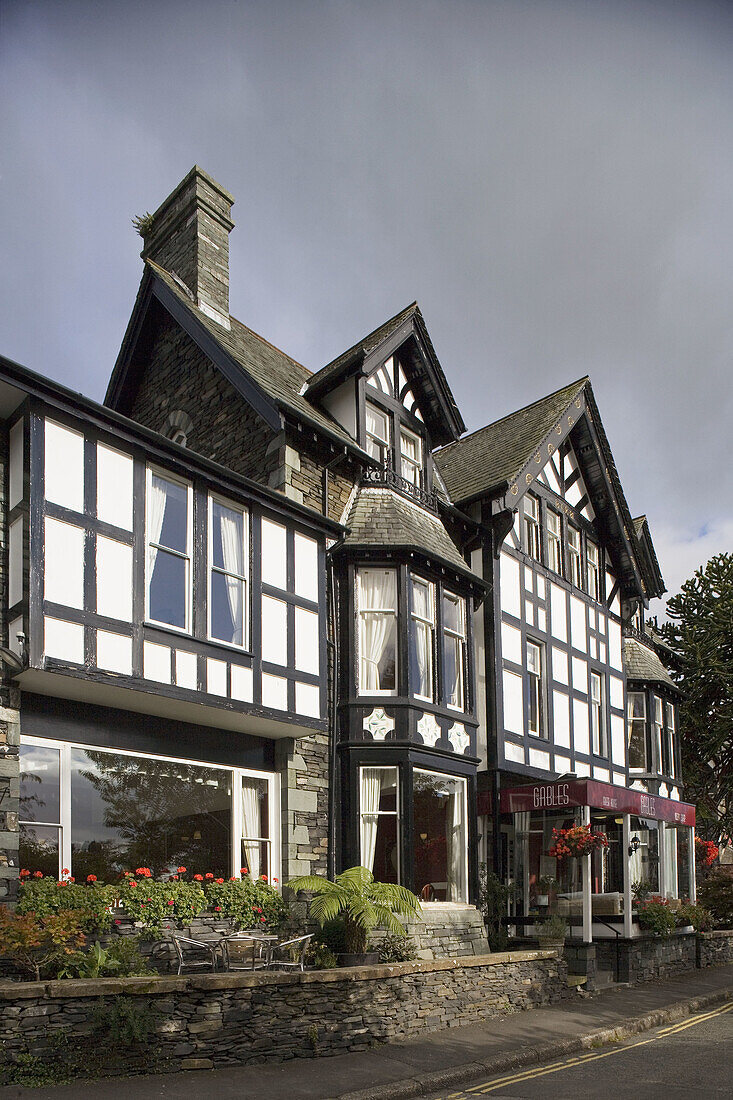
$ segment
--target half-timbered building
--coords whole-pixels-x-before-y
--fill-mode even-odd
[[[103,406],[0,360],[5,545],[2,799],[0,889],[12,899],[19,866],[110,877],[138,861],[162,874],[179,864],[226,874],[263,873],[282,881],[308,871],[330,873],[358,863],[417,892],[426,906],[469,912],[477,897],[480,859],[515,884],[514,917],[526,928],[556,893],[590,936],[593,914],[609,910],[631,931],[630,885],[638,877],[673,895],[690,892],[693,809],[682,802],[674,688],[643,628],[645,606],[665,590],[645,518],[632,520],[587,377],[468,435],[419,308],[413,303],[314,374],[230,315],[228,249],[233,197],[196,167],[153,215],[141,219],[143,278]],[[552,829],[572,821],[603,827],[611,843],[580,881],[562,882],[551,856]]]

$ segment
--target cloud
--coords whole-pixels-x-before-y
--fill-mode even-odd
[[[654,543],[668,591],[663,601],[655,601],[651,613],[663,614],[664,602],[679,591],[683,583],[691,577],[698,568],[703,567],[714,555],[733,552],[733,517],[720,520],[712,520],[697,530],[687,527],[677,528],[668,523],[660,523],[653,533]]]

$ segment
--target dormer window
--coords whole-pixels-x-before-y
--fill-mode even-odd
[[[427,482],[425,465],[426,443],[423,422],[403,369],[398,360],[391,357],[366,378],[362,444],[367,453],[380,464],[381,471],[371,470],[365,475],[368,481],[386,484],[421,502],[425,501]]]
[[[400,472],[402,477],[411,484],[420,487],[422,483],[422,470],[423,466],[422,453],[422,441],[418,435],[401,426],[400,431],[400,453],[401,467]]]

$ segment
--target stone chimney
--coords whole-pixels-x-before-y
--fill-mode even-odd
[[[234,198],[201,169],[195,165],[173,192],[149,218],[140,219],[144,245],[142,258],[152,260],[179,279],[189,288],[198,307],[208,316],[226,328],[230,328],[229,305],[229,249],[228,236],[234,224],[230,216]]]

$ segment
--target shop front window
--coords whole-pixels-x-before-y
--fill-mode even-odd
[[[635,884],[641,885],[642,889],[652,893],[659,893],[660,888],[659,867],[659,831],[657,822],[631,816],[630,823],[632,853],[630,857],[630,876],[633,893]],[[634,844],[634,837],[638,838],[639,844],[637,848]]]
[[[394,767],[361,767],[360,772],[360,839],[361,865],[371,871],[377,881],[395,883],[400,882],[399,849],[399,806],[398,769]]]
[[[425,901],[443,901],[458,902],[467,900],[466,780],[415,769],[413,775],[414,882],[415,891]]]

